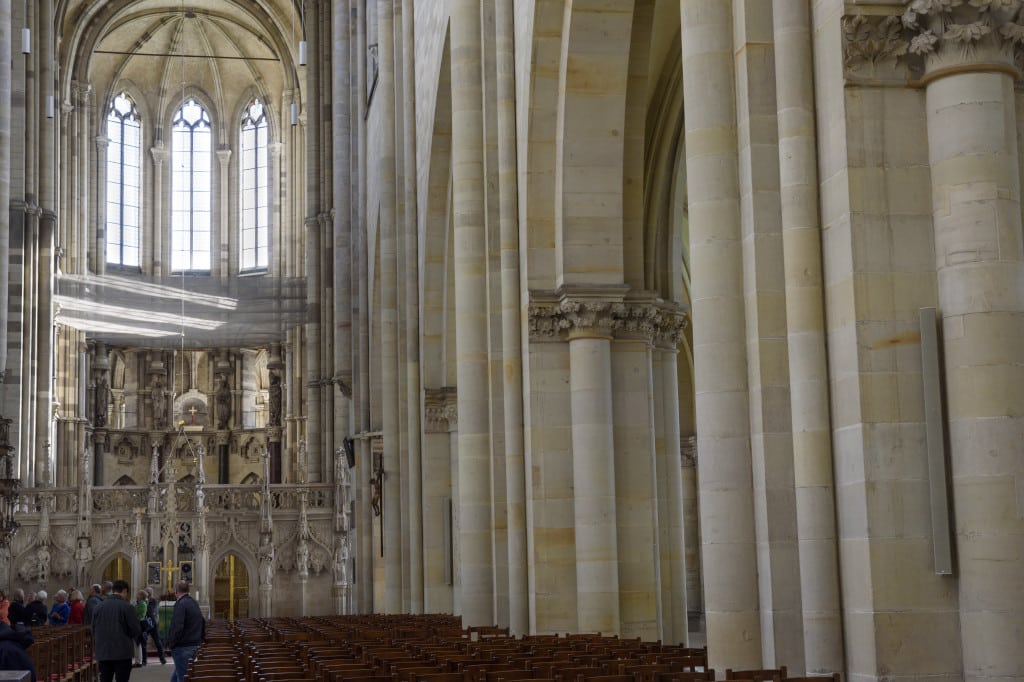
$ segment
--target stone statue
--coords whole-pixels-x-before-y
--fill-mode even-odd
[[[43,544],[39,546],[39,547],[36,553],[36,557],[38,568],[38,578],[41,582],[45,583],[48,579],[50,568],[50,562],[51,556],[47,546]]]
[[[95,395],[94,426],[99,428],[106,427],[107,423],[111,391],[105,377],[101,376],[96,382],[95,391]]]
[[[301,538],[299,541],[296,552],[296,565],[299,575],[304,577],[308,575],[310,555],[310,551],[305,538]]]
[[[226,374],[221,374],[219,380],[215,398],[217,414],[217,429],[227,429],[231,416],[231,392],[228,383],[228,378]]]
[[[270,372],[269,401],[269,411],[268,426],[281,426],[282,393],[281,377],[275,372]]]
[[[92,485],[91,472],[91,451],[88,446],[83,450],[82,459],[82,485]]]
[[[337,584],[344,585],[348,583],[347,577],[348,551],[346,542],[342,541],[335,547],[334,567],[335,580]]]
[[[259,579],[261,585],[271,585],[274,573],[274,566],[275,550],[269,534],[263,534],[261,540],[261,544],[258,550],[259,570]]]
[[[154,427],[160,429],[166,427],[167,419],[167,400],[166,391],[164,387],[164,381],[162,377],[157,375],[154,380],[152,391],[153,421]]]

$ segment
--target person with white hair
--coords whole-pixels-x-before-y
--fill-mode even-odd
[[[55,593],[55,601],[49,612],[48,618],[50,625],[64,625],[68,624],[70,613],[70,606],[67,602],[68,594],[65,590],[61,589]]]
[[[25,600],[26,595],[23,589],[16,589],[11,595],[8,616],[9,621],[12,627],[19,624],[27,626],[30,618]]]
[[[34,599],[27,604],[27,608],[29,621],[27,624],[31,627],[45,625],[47,621],[47,608],[44,601],[49,597],[45,590],[38,590],[34,595]]]
[[[92,584],[90,593],[86,601],[83,617],[83,623],[87,625],[91,625],[93,615],[103,600],[102,592],[103,588],[100,584]]]

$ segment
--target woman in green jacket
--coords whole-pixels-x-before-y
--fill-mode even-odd
[[[149,628],[147,617],[148,607],[148,596],[145,591],[139,590],[136,595],[135,607],[136,615],[139,621],[141,633],[136,644],[136,659],[132,667],[139,667],[147,665],[147,657],[145,633]]]

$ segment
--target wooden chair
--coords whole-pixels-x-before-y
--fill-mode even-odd
[[[715,680],[715,672],[713,668],[708,670],[695,672],[677,671],[672,671],[665,673],[655,673],[654,678],[654,682],[697,682],[705,680]]]
[[[739,670],[726,669],[725,676],[725,680],[730,680],[744,678],[754,679],[756,681],[767,682],[787,679],[787,670],[785,666],[781,666],[779,669]]]

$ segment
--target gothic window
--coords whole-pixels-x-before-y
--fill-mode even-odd
[[[133,100],[123,92],[112,99],[107,114],[107,136],[109,140],[107,168],[106,257],[107,264],[131,267],[140,267],[141,189],[140,175],[141,157],[141,120]]]
[[[266,113],[260,101],[256,98],[243,112],[240,131],[240,149],[241,153],[240,172],[240,270],[247,271],[266,269],[268,265],[269,250],[268,129]]]
[[[212,226],[212,130],[209,113],[195,99],[188,99],[176,112],[172,121],[171,236],[171,267],[174,272],[209,272],[211,268]]]

